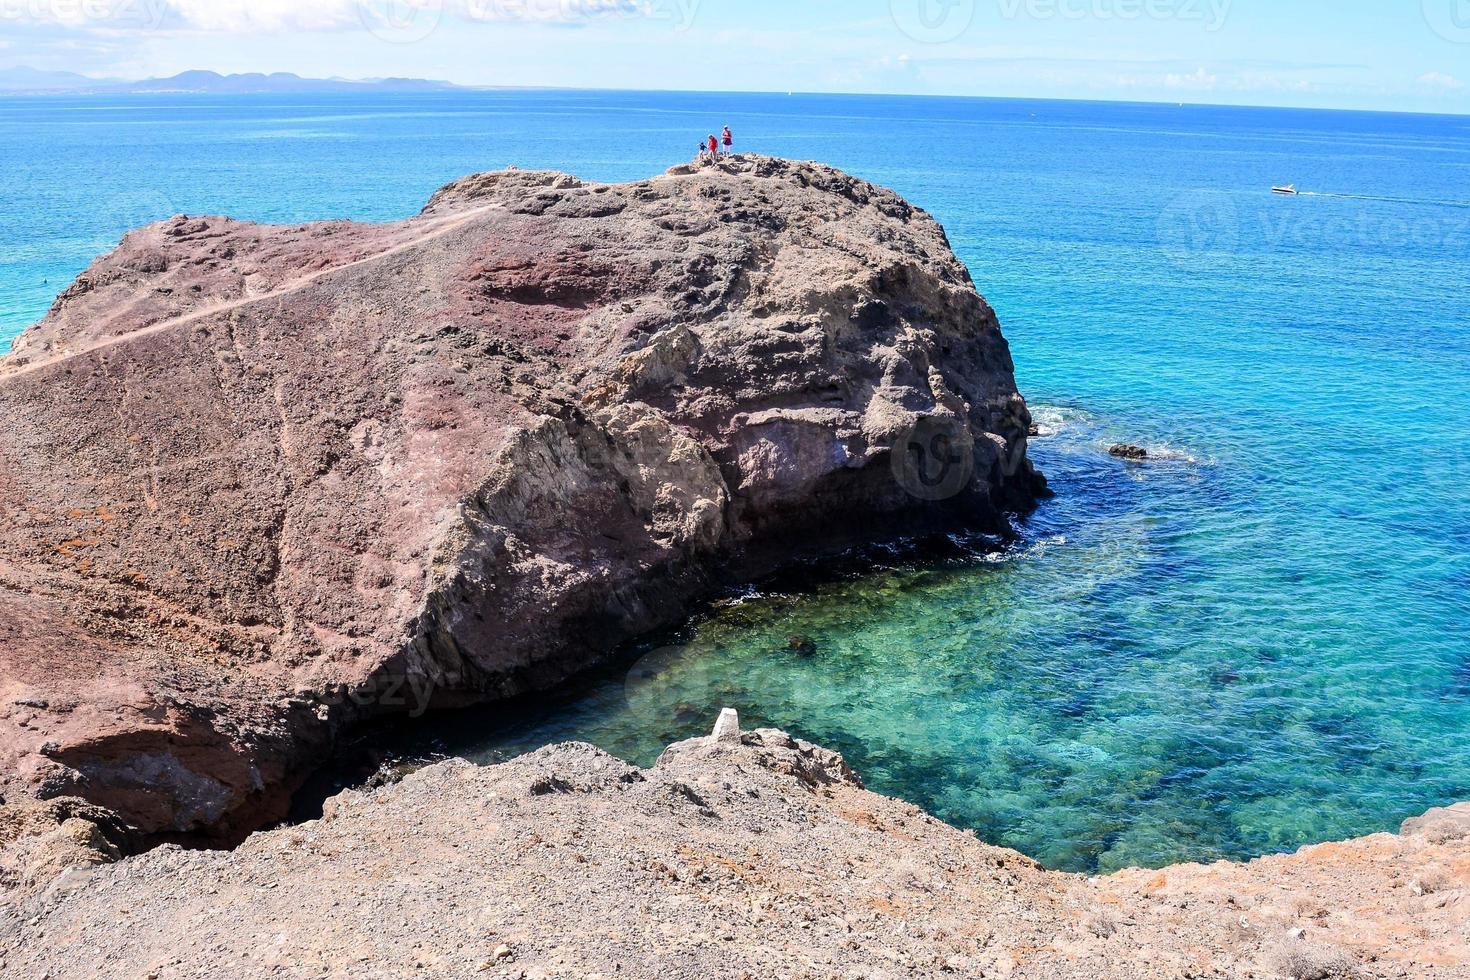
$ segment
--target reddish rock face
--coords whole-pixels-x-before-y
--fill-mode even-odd
[[[284,228],[184,216],[139,230],[86,271],[0,365],[0,791],[89,798],[148,832],[235,835],[279,814],[294,783],[326,752],[337,729],[368,716],[505,697],[557,683],[633,635],[676,620],[723,574],[748,574],[799,549],[833,547],[925,526],[999,523],[1002,511],[1027,508],[1043,485],[1024,457],[1029,420],[997,322],[931,218],[887,191],[820,166],[748,157],[623,186],[591,185],[561,174],[512,171],[468,177],[439,190],[419,217],[386,226],[336,222]]]

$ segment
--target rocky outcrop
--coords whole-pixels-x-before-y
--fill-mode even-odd
[[[115,861],[139,845],[128,828],[114,813],[73,798],[45,801],[22,799],[0,804],[0,896],[34,890],[45,886],[65,872]]]
[[[1149,459],[1149,454],[1146,448],[1130,444],[1116,444],[1109,448],[1109,454],[1117,458],[1135,462],[1141,462]]]
[[[543,688],[594,662],[625,638],[678,619],[723,576],[754,574],[799,551],[957,523],[998,527],[1005,511],[1027,508],[1043,486],[1024,455],[1030,423],[997,322],[931,217],[887,191],[820,165],[747,157],[620,186],[590,184],[564,174],[513,171],[467,177],[438,191],[419,217],[383,226],[337,222],[279,228],[185,215],[135,232],[85,272],[0,363],[0,793],[88,799],[153,835],[206,833],[232,839],[282,813],[290,789],[345,726],[376,715],[501,698]]]
[[[637,769],[586,745],[557,745],[494,768],[451,761],[411,774],[399,783],[330,800],[322,819],[253,836],[235,852],[191,852],[168,846],[114,865],[69,871],[44,891],[0,906],[0,975],[189,978],[317,977],[931,977],[1105,980],[1203,978],[1470,978],[1470,828],[1450,813],[1399,837],[1384,835],[1251,862],[1128,872],[1101,880],[1056,873],[941,823],[911,805],[868,793],[838,755],[776,731],[741,732],[728,717],[719,736],[672,745],[651,770]]]

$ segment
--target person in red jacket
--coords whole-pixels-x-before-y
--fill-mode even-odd
[[[719,144],[716,136],[711,133],[708,137],[708,148],[711,158],[718,160],[719,156]]]
[[[731,128],[728,125],[723,128],[722,138],[724,149],[724,153],[727,157],[731,155],[733,151],[733,136]]]

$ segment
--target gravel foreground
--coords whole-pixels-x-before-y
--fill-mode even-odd
[[[39,890],[0,897],[0,976],[17,978],[490,977],[531,978],[879,978],[1470,977],[1470,808],[1454,807],[1406,824],[1403,836],[1382,835],[1251,862],[1128,872],[1100,879],[1050,872],[1016,852],[988,846],[905,803],[867,792],[839,755],[769,729],[742,734],[726,718],[719,735],[671,745],[652,770],[640,770],[585,744],[560,744],[493,768],[454,760],[423,769],[388,787],[344,793],[328,803],[322,820],[254,835],[235,851],[186,851],[170,846],[114,864],[69,870]]]

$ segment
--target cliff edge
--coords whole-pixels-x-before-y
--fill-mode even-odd
[[[907,804],[867,792],[840,756],[776,731],[742,732],[723,722],[724,735],[672,745],[651,770],[637,769],[586,745],[556,745],[494,768],[453,761],[422,769],[395,785],[345,794],[329,802],[322,819],[253,836],[235,852],[190,852],[169,845],[117,864],[68,871],[41,892],[0,905],[0,976],[207,978],[303,977],[692,978],[1003,978],[1043,980],[1180,980],[1184,978],[1470,978],[1470,811],[1442,811],[1406,825],[1403,836],[1382,835],[1250,862],[1127,872],[1100,880],[1047,871],[1017,853],[986,845]]]

